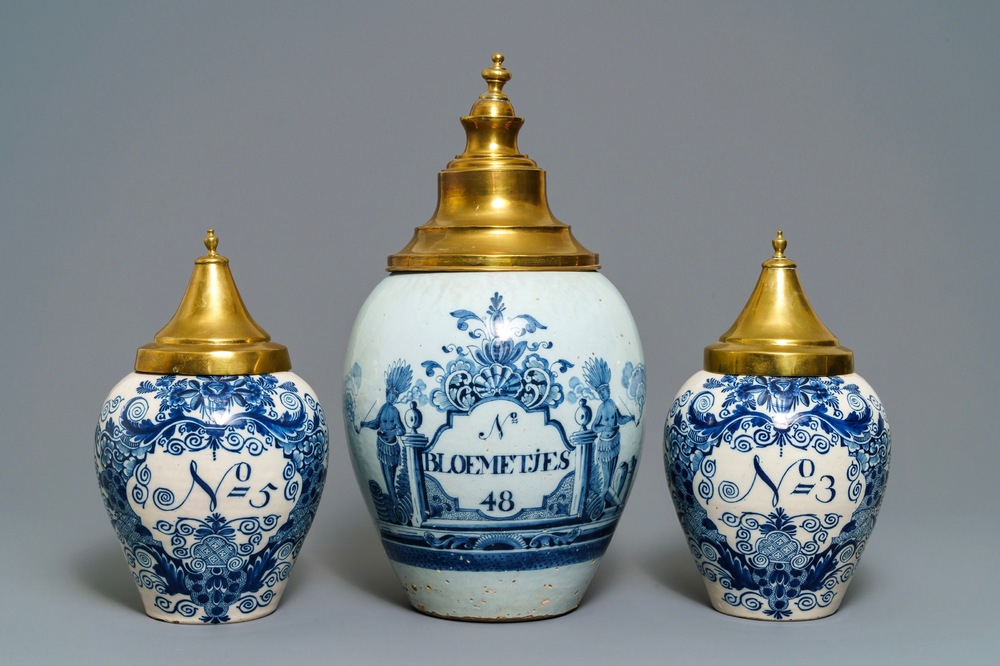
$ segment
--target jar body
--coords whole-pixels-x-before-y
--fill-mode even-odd
[[[881,402],[870,386],[857,374],[827,377],[769,377],[722,375],[702,371],[690,378],[675,398],[666,422],[664,435],[665,465],[674,505],[714,607],[725,614],[756,619],[799,620],[823,617],[836,612],[873,528],[885,489],[890,458],[890,434]]]
[[[96,432],[96,468],[102,495],[148,616],[173,623],[225,623],[255,619],[274,612],[318,506],[326,474],[328,433],[323,411],[309,385],[291,371],[264,375],[208,377],[130,373],[107,396]]]
[[[377,286],[364,305],[354,327],[345,364],[344,402],[345,424],[356,475],[390,561],[416,609],[435,616],[496,621],[541,618],[565,613],[577,607],[609,542],[631,488],[641,450],[645,376],[640,342],[628,308],[611,283],[598,273],[497,272],[392,275]]]

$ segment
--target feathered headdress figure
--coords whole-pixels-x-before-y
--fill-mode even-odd
[[[610,386],[611,374],[610,368],[605,360],[601,358],[591,358],[586,361],[583,368],[585,381],[596,391],[601,386]]]
[[[391,364],[385,374],[386,394],[393,393],[397,398],[409,390],[412,381],[413,375],[410,365],[401,360],[397,360]]]

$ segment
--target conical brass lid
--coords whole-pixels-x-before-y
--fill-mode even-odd
[[[153,342],[138,348],[134,371],[146,373],[198,375],[237,375],[260,374],[291,370],[291,365],[287,347],[271,341],[270,336],[250,316],[234,282],[228,259],[217,253],[218,239],[210,228],[204,241],[208,254],[197,259],[187,290],[174,316],[156,335]]]
[[[853,373],[853,352],[839,343],[814,312],[803,291],[796,272],[796,264],[785,257],[784,252],[787,242],[780,230],[772,243],[774,256],[762,264],[762,271],[752,295],[732,327],[722,335],[719,342],[705,347],[704,370],[715,373],[766,376],[826,376]]]
[[[517,148],[517,134],[524,120],[514,115],[514,109],[502,88],[512,75],[502,66],[504,55],[493,54],[493,66],[481,71],[489,89],[478,98],[468,115],[461,119],[467,135],[466,149],[439,173],[437,210],[429,221],[416,229],[413,239],[402,251],[389,257],[387,270],[392,272],[557,270],[581,271],[599,269],[598,255],[584,248],[573,236],[569,226],[555,218],[548,207],[545,186],[545,172]]]

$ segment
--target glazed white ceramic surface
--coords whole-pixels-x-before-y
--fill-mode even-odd
[[[599,273],[583,272],[413,273],[392,275],[378,285],[358,314],[346,357],[344,395],[345,424],[357,478],[388,555],[414,607],[431,615],[478,620],[516,620],[560,615],[577,607],[609,542],[628,495],[640,456],[645,384],[642,350],[632,317],[618,291]]]
[[[832,377],[766,377],[723,375],[701,371],[689,379],[676,396],[665,426],[665,463],[673,500],[690,547],[707,587],[712,605],[721,612],[740,617],[775,620],[804,620],[828,616],[838,609],[872,530],[885,489],[889,466],[890,436],[883,408],[873,389],[857,374]]]
[[[292,372],[245,376],[207,377],[132,373],[113,389],[104,404],[96,433],[96,466],[103,498],[148,616],[173,623],[212,624],[252,620],[275,611],[318,505],[327,467],[328,433],[323,412],[310,386]]]

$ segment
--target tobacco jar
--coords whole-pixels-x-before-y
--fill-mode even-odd
[[[150,343],[138,349],[134,371],[121,380],[105,399],[96,431],[96,468],[102,497],[148,616],[173,623],[214,624],[253,620],[275,611],[319,504],[327,467],[328,433],[324,414],[312,388],[292,371],[287,347],[274,342],[250,316],[237,289],[227,259],[217,253],[218,239],[211,229],[204,241],[209,253],[197,259],[187,290],[175,315]]]
[[[870,385],[854,371],[854,356],[820,321],[803,293],[794,262],[785,256],[786,241],[779,230],[750,299],[732,327],[704,351],[704,368],[683,384],[670,409],[664,432],[665,465],[672,498],[690,549],[715,609],[729,615],[766,620],[804,620],[828,616],[838,609],[871,534],[886,487],[890,453],[890,433],[882,403]]]
[[[434,616],[486,621],[512,621],[556,616],[573,610],[581,601],[624,509],[639,461],[646,389],[642,350],[633,319],[618,290],[599,272],[598,255],[584,248],[548,208],[545,172],[516,146],[521,123],[503,87],[512,76],[499,53],[482,73],[488,87],[461,121],[466,133],[466,148],[438,174],[438,208],[401,251],[388,257],[389,276],[374,288],[357,317],[346,354],[343,400],[346,432],[359,485],[392,566],[415,609]]]

